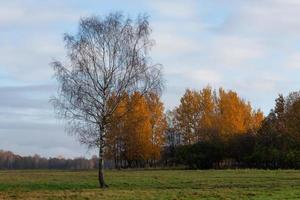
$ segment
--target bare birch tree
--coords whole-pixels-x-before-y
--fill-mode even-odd
[[[68,122],[68,131],[78,137],[80,142],[87,145],[90,148],[98,148],[99,152],[99,172],[98,174],[99,184],[101,188],[107,187],[104,178],[104,153],[106,144],[107,126],[110,122],[110,118],[123,98],[125,93],[130,94],[137,91],[146,96],[150,92],[160,93],[162,88],[161,66],[158,64],[153,64],[149,55],[149,51],[155,42],[150,38],[151,32],[147,16],[139,16],[134,20],[125,17],[119,13],[112,13],[104,18],[94,16],[80,19],[80,21],[78,33],[74,35],[66,34],[64,38],[66,45],[67,55],[68,61],[65,63],[58,61],[52,63],[56,78],[59,84],[58,94],[52,100],[54,106],[58,112],[59,116]]]

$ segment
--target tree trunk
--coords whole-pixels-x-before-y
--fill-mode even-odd
[[[104,188],[109,187],[107,186],[109,185],[105,184],[104,177],[104,165],[103,150],[101,146],[99,149],[99,157],[98,172],[98,176],[99,186],[100,188]]]

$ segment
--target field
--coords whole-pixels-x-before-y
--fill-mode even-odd
[[[0,199],[53,199],[99,199],[103,200],[122,199],[169,199],[173,200],[180,199],[278,199],[300,199],[300,171],[294,170],[202,170],[195,171],[163,170],[148,170],[134,171],[130,170],[118,171],[106,171],[107,183],[111,186],[107,189],[103,190],[97,188],[97,171],[62,171],[40,170],[15,170],[13,171],[0,171]]]

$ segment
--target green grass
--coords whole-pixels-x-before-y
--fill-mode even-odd
[[[0,171],[0,199],[52,199],[99,199],[103,200],[120,199],[168,199],[172,200],[181,199],[259,199],[263,200],[268,199],[300,199],[300,171],[294,170],[201,170],[195,171],[173,170],[147,170],[135,171],[131,170],[117,171],[106,171],[106,179],[110,187],[104,190],[98,188],[97,175],[97,171],[62,171],[40,170],[16,170],[12,171]]]

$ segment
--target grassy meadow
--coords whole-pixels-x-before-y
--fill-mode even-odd
[[[67,171],[45,170],[13,170],[11,171],[0,171],[0,199],[47,199],[51,200],[60,199],[99,199],[103,200],[122,199],[168,199],[172,200],[181,199],[259,199],[263,200],[268,199],[300,199],[300,171],[294,170],[194,170],[147,170],[135,171],[131,170],[115,171],[116,170],[106,171],[106,179],[110,187],[104,190],[97,188],[97,171]]]

